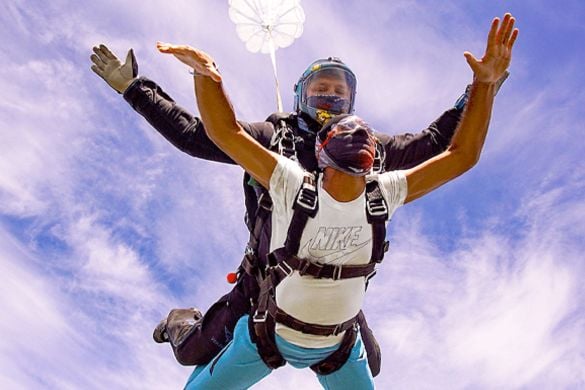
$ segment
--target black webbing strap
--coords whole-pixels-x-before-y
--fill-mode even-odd
[[[376,262],[371,262],[366,264],[352,265],[342,265],[320,264],[316,263],[288,254],[285,248],[278,248],[269,255],[277,265],[268,269],[272,274],[272,280],[275,286],[286,277],[290,275],[294,270],[298,271],[301,276],[308,275],[318,278],[325,278],[335,280],[363,277],[369,278],[375,272]]]
[[[309,367],[316,373],[322,375],[328,375],[340,369],[349,357],[356,341],[358,332],[356,323],[356,325],[345,332],[339,347],[325,359]]]
[[[276,345],[275,338],[275,319],[269,315],[268,310],[269,301],[274,291],[273,282],[269,273],[260,283],[260,291],[255,312],[252,316],[249,324],[250,332],[257,346],[259,355],[269,368],[275,369],[287,363],[282,356]]]
[[[291,118],[291,113],[274,113],[267,118],[267,121],[272,123],[275,128],[270,144],[269,148],[277,153],[295,161],[298,160],[297,155],[295,141],[295,135],[291,127],[287,121]]]
[[[378,181],[371,181],[366,184],[366,209],[367,221],[372,227],[372,252],[370,262],[379,263],[383,260],[384,254],[388,249],[388,243],[385,238],[386,234],[386,222],[389,217],[388,207],[380,189]]]
[[[263,191],[258,200],[258,204],[256,210],[255,221],[253,225],[243,259],[240,265],[240,269],[257,279],[262,278],[262,272],[259,267],[258,256],[257,252],[261,233],[266,222],[270,216],[273,204],[268,192],[269,191]]]
[[[297,194],[295,202],[293,206],[293,215],[288,229],[287,236],[284,246],[289,254],[297,254],[299,250],[301,237],[307,222],[309,218],[313,218],[316,214],[318,210],[318,203],[316,183],[316,178],[314,174],[306,173],[301,186]]]
[[[308,323],[297,319],[278,307],[273,297],[269,295],[267,302],[268,302],[267,311],[274,320],[274,321],[284,325],[292,329],[303,333],[320,336],[334,336],[346,331],[352,327],[357,323],[357,315],[342,323],[331,325],[327,325]]]
[[[384,166],[386,154],[384,147],[384,145],[380,142],[376,142],[375,154],[374,159],[372,170],[375,173],[382,173],[384,170]]]

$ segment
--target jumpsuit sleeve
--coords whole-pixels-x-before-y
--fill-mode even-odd
[[[407,133],[399,135],[391,136],[381,133],[377,133],[376,136],[380,141],[384,147],[385,153],[385,161],[384,165],[386,171],[411,168],[432,157],[446,150],[450,143],[462,114],[463,108],[453,108],[446,111],[437,119],[430,124],[429,127],[416,134]]]
[[[223,163],[236,164],[222,151],[208,138],[201,120],[180,106],[153,81],[141,76],[128,87],[123,96],[133,109],[145,118],[153,128],[178,149],[194,157]],[[273,125],[268,122],[249,123],[240,122],[243,128],[264,146],[268,146],[274,130]]]

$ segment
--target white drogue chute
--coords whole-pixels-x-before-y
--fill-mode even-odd
[[[260,52],[270,54],[276,86],[277,108],[279,112],[283,111],[277,74],[275,51],[279,48],[290,46],[296,38],[300,37],[303,31],[303,25],[305,18],[304,12],[300,5],[300,0],[229,0],[229,17],[236,25],[236,31],[241,40],[245,42],[247,49],[252,52]]]

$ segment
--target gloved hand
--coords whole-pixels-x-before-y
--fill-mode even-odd
[[[95,73],[106,81],[113,89],[122,94],[137,77],[138,71],[137,63],[132,48],[128,51],[125,62],[123,64],[105,45],[101,44],[92,48],[95,54],[92,54],[90,58],[93,63],[91,68]]]

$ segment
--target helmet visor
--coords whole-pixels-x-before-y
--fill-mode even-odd
[[[355,94],[356,84],[355,76],[342,68],[322,68],[310,75],[304,82],[303,95],[302,97],[303,103],[312,108],[327,111],[334,114],[350,113],[353,108],[353,102]]]

